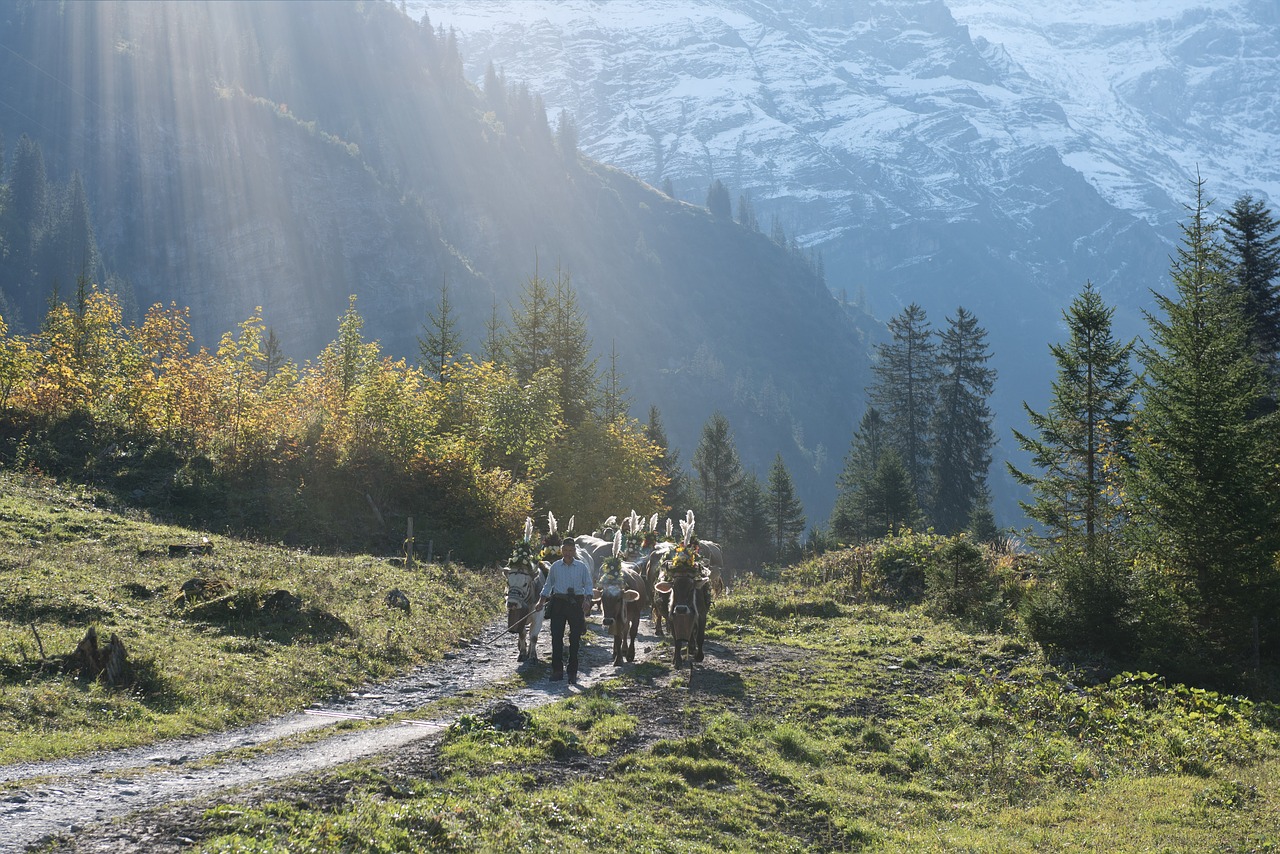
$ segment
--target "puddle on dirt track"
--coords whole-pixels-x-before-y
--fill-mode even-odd
[[[379,719],[417,711],[435,701],[486,688],[525,673],[529,684],[503,692],[501,697],[524,709],[545,705],[611,677],[618,671],[611,663],[612,641],[597,624],[590,624],[580,655],[579,684],[548,681],[549,635],[544,630],[539,643],[540,663],[517,664],[514,637],[505,633],[505,619],[491,623],[479,637],[447,655],[442,662],[417,668],[406,675],[297,712],[240,729],[72,759],[0,767],[0,852],[19,852],[65,833],[79,834],[90,826],[141,810],[249,784],[267,782],[319,771],[395,749],[443,731],[456,717],[420,719],[351,731],[337,731],[301,746],[271,748],[271,742],[352,720]],[[216,761],[218,756],[237,749],[261,747],[258,754]],[[652,649],[660,639],[642,634],[637,639],[637,650]]]

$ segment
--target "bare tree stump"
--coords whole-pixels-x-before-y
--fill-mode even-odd
[[[99,646],[96,627],[90,626],[74,652],[65,658],[64,669],[71,671],[78,671],[82,677],[92,680],[101,679],[107,685],[112,687],[123,684],[126,675],[127,653],[123,643],[116,634],[112,634],[105,648]]]

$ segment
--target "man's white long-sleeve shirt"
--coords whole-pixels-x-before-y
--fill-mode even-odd
[[[548,598],[556,594],[567,594],[572,587],[574,595],[592,596],[593,581],[590,569],[585,562],[575,558],[570,564],[566,564],[562,558],[551,564],[547,580],[542,591],[542,596]]]

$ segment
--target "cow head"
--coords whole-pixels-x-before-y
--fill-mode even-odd
[[[601,576],[600,585],[594,591],[594,603],[600,605],[603,618],[603,625],[615,635],[624,630],[627,623],[626,604],[636,602],[641,598],[640,592],[627,583],[627,579],[622,571],[609,571]]]
[[[507,585],[506,601],[508,612],[509,629],[516,623],[525,618],[536,602],[544,579],[540,568],[526,563],[511,566],[504,569]]]
[[[672,637],[677,640],[688,641],[693,635],[693,628],[705,608],[704,597],[698,594],[710,583],[701,573],[683,572],[673,572],[669,579],[660,581],[654,586],[657,594],[666,597],[668,602],[668,612],[667,617]]]

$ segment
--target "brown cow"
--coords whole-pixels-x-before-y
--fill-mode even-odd
[[[707,617],[711,603],[711,585],[709,575],[700,568],[677,567],[670,570],[669,579],[658,582],[655,588],[657,597],[665,599],[674,653],[673,658],[674,666],[678,668],[682,665],[682,646],[686,647],[692,661],[699,662],[704,659],[703,646]]]
[[[628,663],[635,660],[635,641],[638,631],[641,612],[647,601],[644,579],[632,564],[609,559],[595,591],[595,602],[601,606],[604,627],[609,630],[614,642],[613,665],[622,665],[624,658]]]

